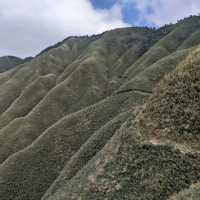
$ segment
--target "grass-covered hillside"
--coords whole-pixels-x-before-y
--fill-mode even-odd
[[[200,200],[199,190],[200,174],[200,139],[199,135],[200,93],[200,17],[194,16],[180,21],[176,24],[167,26],[157,29],[141,28],[137,27],[118,29],[89,37],[70,37],[46,49],[34,58],[12,69],[0,74],[0,199],[5,200],[138,200]]]
[[[158,139],[165,138],[174,140],[176,142],[194,149],[200,150],[200,117],[199,119],[200,111],[200,49],[197,47],[187,58],[183,60],[175,70],[164,78],[160,83],[158,88],[156,88],[154,93],[148,101],[143,112],[140,117],[140,123],[143,128],[144,134],[149,133],[153,136],[158,137]]]

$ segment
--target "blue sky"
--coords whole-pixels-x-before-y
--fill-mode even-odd
[[[95,8],[104,9],[110,9],[113,5],[117,3],[117,0],[91,0],[91,2]]]
[[[115,5],[118,3],[121,5],[121,9],[123,17],[123,21],[126,23],[135,26],[133,25],[140,26],[144,26],[157,27],[157,25],[152,22],[145,19],[140,19],[140,11],[137,7],[136,3],[133,1],[135,0],[131,1],[130,0],[123,3],[123,0],[90,0],[92,4],[95,9],[110,9]],[[149,11],[149,13],[153,12],[150,7],[147,7],[147,14]]]
[[[123,18],[124,22],[132,25],[136,25],[135,24],[139,18],[139,13],[137,8],[135,7],[134,2],[127,2],[127,3],[122,5],[122,10]],[[97,9],[112,9],[110,8],[119,2],[116,0],[91,0],[92,5]],[[144,24],[148,24],[148,22],[144,22]]]
[[[117,28],[133,26],[140,26],[159,27],[168,23],[174,23],[178,20],[188,16],[200,13],[200,0],[27,0],[0,0],[0,23],[4,30],[0,32],[0,56],[5,55],[15,55],[21,57],[35,55],[45,48],[60,41],[69,36],[89,35],[96,34],[109,30]]]
[[[121,6],[122,17],[124,22],[131,25],[136,26],[141,26],[158,27],[164,24],[169,23],[174,23],[179,19],[186,17],[192,14],[199,14],[200,12],[200,1],[198,0],[90,0],[90,1],[95,9],[110,9],[117,4]]]

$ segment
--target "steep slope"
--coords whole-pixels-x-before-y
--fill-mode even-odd
[[[124,39],[123,35],[127,34],[127,30],[120,30],[122,35],[121,39],[119,34],[114,35],[111,33],[105,33],[105,36],[99,39],[88,46],[88,50],[81,55],[78,59],[82,60],[77,65],[77,58],[75,61],[76,65],[70,63],[61,73],[56,72],[56,74],[54,73],[58,78],[58,84],[53,88],[48,93],[25,117],[18,115],[18,117],[24,117],[6,124],[5,121],[9,122],[10,121],[7,117],[7,111],[2,114],[0,122],[2,128],[0,131],[0,143],[2,144],[0,147],[0,162],[4,161],[9,155],[24,148],[30,144],[47,128],[66,115],[84,108],[97,102],[110,95],[112,91],[109,82],[114,81],[111,75],[109,75],[108,70],[111,63],[115,62],[115,57],[119,56],[111,53],[107,54],[108,49],[106,45],[110,46],[108,41],[113,40],[115,45],[112,44],[111,48],[115,48],[110,50],[112,52],[116,48],[120,50],[114,53],[121,55],[126,44],[123,39]],[[133,37],[140,41],[138,37],[145,41],[142,36],[143,30],[139,30],[140,35],[134,32],[128,36],[127,40]],[[36,71],[39,65],[35,67],[30,66],[33,74],[31,75],[33,80],[38,76]],[[60,74],[65,74],[69,69],[72,70],[63,81],[60,81]],[[43,55],[32,62],[31,65],[39,62],[43,57],[47,57],[51,52],[50,50],[47,55]],[[51,51],[55,53],[62,50],[63,46],[62,46],[57,49]],[[138,47],[143,48],[139,41]],[[30,74],[27,67],[22,69],[26,70]],[[7,99],[6,105],[7,107],[9,102]],[[11,106],[15,106],[14,102]],[[7,133],[11,131],[11,135]],[[24,139],[22,141],[22,134]],[[84,38],[87,40],[90,38]],[[71,69],[72,65],[74,69]],[[29,81],[33,81],[30,78]],[[1,101],[5,102],[4,99]],[[5,156],[5,151],[7,152]],[[21,75],[20,70],[19,73]],[[6,95],[4,95],[5,99]]]
[[[0,74],[0,199],[7,200],[63,200],[80,199],[84,200],[95,199],[132,199],[167,200],[196,182],[200,179],[199,131],[198,115],[199,107],[199,49],[200,17],[191,17],[176,24],[163,27],[159,29],[137,28],[127,28],[114,30],[90,37],[70,37],[57,44],[46,49],[29,62],[22,64],[11,70]],[[167,73],[171,73],[159,85],[158,89],[154,89]],[[165,130],[170,128],[178,133],[171,134]],[[161,131],[156,131],[153,125],[158,124]],[[187,133],[183,133],[182,125],[187,127]]]
[[[166,77],[161,83],[147,102],[145,107],[135,118],[133,113],[122,125],[120,129],[116,130],[112,137],[106,144],[102,150],[98,153],[81,169],[73,176],[74,172],[71,163],[76,162],[76,156],[73,161],[67,162],[65,167],[58,178],[49,189],[42,199],[46,200],[61,199],[59,200],[88,199],[147,199],[166,200],[173,195],[173,198],[187,199],[199,199],[199,190],[198,185],[192,188],[188,191],[184,189],[189,187],[196,182],[200,181],[200,155],[199,151],[200,145],[198,128],[200,123],[194,123],[199,117],[195,114],[199,108],[199,92],[196,91],[199,85],[199,59],[200,51],[198,47],[186,60],[177,67],[175,71]],[[182,130],[174,123],[174,119],[181,121],[180,124],[186,125],[188,129],[183,136]],[[190,110],[190,116],[188,117],[187,112],[184,114],[181,110],[186,111]],[[183,190],[184,191],[177,196],[172,194]],[[194,113],[196,117],[194,121]],[[157,123],[158,119],[161,123]]]
[[[145,108],[145,109],[141,115],[140,122],[143,128],[144,135],[146,131],[156,137],[158,134],[158,139],[167,138],[181,144],[186,148],[193,148],[200,151],[200,134],[199,136],[200,129],[199,125],[200,103],[199,105],[200,95],[200,53],[199,48],[192,52],[188,58],[181,63],[176,69],[173,74],[168,75],[160,84],[160,88],[156,90],[154,95],[150,98]]]
[[[164,200],[169,198],[172,194],[190,186],[194,182],[199,180],[200,160],[200,156],[198,155],[183,154],[171,147],[166,145],[155,145],[148,142],[138,140],[137,130],[135,130],[134,125],[127,121],[115,134],[111,140],[106,145],[86,166],[75,175],[72,179],[68,180],[63,173],[61,174],[60,181],[50,189],[43,199],[53,200],[54,199],[66,200],[77,199],[120,199],[132,199],[136,200],[143,199],[147,199]]]

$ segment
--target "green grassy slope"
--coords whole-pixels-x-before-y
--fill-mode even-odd
[[[200,129],[199,124],[199,110],[200,106],[199,103],[200,95],[199,97],[200,85],[200,59],[199,48],[196,50],[187,57],[187,59],[180,63],[180,64],[173,73],[168,75],[160,84],[160,87],[156,90],[154,95],[150,98],[141,116],[140,122],[144,128],[143,127],[144,132],[151,130],[151,134],[156,135],[157,133],[159,138],[164,137],[170,138],[179,143],[182,143],[198,150],[200,150],[200,144],[199,146],[200,138],[199,133]]]
[[[199,124],[198,119],[199,99],[198,93],[199,79],[199,58],[200,52],[198,48],[192,52],[174,71],[163,80],[148,101],[143,111],[134,119],[134,114],[128,118],[121,128],[115,131],[113,136],[101,151],[94,156],[87,164],[72,177],[69,174],[74,171],[68,167],[68,163],[58,178],[43,197],[42,200],[46,200],[61,199],[59,200],[88,199],[146,199],[167,200],[175,193],[181,192],[176,196],[171,199],[199,199],[199,187],[193,187],[189,190],[184,190],[200,180],[200,156],[199,152],[200,144],[198,133]],[[178,125],[191,125],[191,127],[187,126],[187,130],[184,135]],[[72,158],[72,162],[76,162],[76,158]],[[79,158],[79,162],[84,159]]]
[[[9,199],[22,199],[21,194],[24,194],[24,199],[38,199],[44,191],[48,189],[49,184],[58,176],[60,170],[64,167],[64,163],[77,151],[86,140],[106,123],[116,116],[119,113],[126,109],[138,104],[138,99],[134,98],[128,93],[125,95],[118,95],[107,99],[83,110],[65,117],[49,128],[31,145],[23,150],[15,154],[5,161],[1,166],[0,175],[4,181],[6,180],[3,185],[0,185],[0,190],[2,195]],[[0,149],[3,155],[7,153],[4,150],[10,149],[7,147]],[[139,102],[142,101],[143,96],[139,94],[140,97]],[[42,171],[38,170],[38,163]],[[24,172],[22,177],[21,174],[22,168]],[[32,180],[29,185],[27,183],[30,179]],[[8,190],[12,190],[12,193],[9,193]],[[14,143],[11,148],[15,148]],[[35,193],[30,192],[34,189]],[[13,135],[11,139],[15,138]],[[39,181],[41,184],[37,185]],[[12,164],[14,161],[15,165]]]
[[[70,37],[59,43],[46,49],[29,62],[19,65],[14,69],[0,74],[0,199],[7,200],[65,200],[80,199],[84,200],[101,199],[167,200],[199,180],[200,169],[199,140],[198,134],[199,88],[199,50],[199,46],[200,17],[191,17],[176,24],[163,27],[157,30],[145,28],[128,28],[112,30],[99,35],[88,37]],[[154,134],[152,126],[159,123],[167,136],[158,131]],[[178,132],[173,135],[165,130],[172,128]],[[183,130],[183,126],[188,129],[186,134]],[[161,80],[158,89],[154,89]],[[173,139],[178,135],[180,140]]]
[[[183,49],[192,47],[199,43],[198,41],[199,35],[193,33],[197,33],[200,29],[200,25],[198,20],[192,20],[192,19],[188,21],[190,22],[181,23],[174,27],[171,32],[154,44],[153,47],[148,50],[144,55],[140,57],[140,59],[128,68],[125,74],[125,75],[129,77],[130,80],[126,83],[124,87],[128,89],[133,85],[132,80],[134,83],[134,80],[135,76],[139,74],[139,73],[157,62],[161,59],[165,57],[170,55],[171,53],[176,52],[178,53],[178,50],[183,50]],[[180,57],[179,62],[181,59]]]
[[[24,116],[28,113],[29,113],[32,108],[39,103],[39,102],[47,93],[53,86],[55,86],[56,79],[55,75],[51,74],[49,74],[45,76],[41,76],[28,85],[23,91],[20,95],[12,104],[0,117],[0,126],[1,128],[5,126],[11,121],[16,118]]]
[[[44,196],[44,199],[52,200],[56,199],[65,200],[77,199],[90,200],[95,199],[99,200],[104,199],[112,199],[137,200],[144,199],[167,200],[170,196],[172,194],[190,186],[195,181],[199,180],[200,160],[200,156],[198,155],[183,154],[169,146],[161,145],[154,145],[150,143],[143,142],[138,139],[138,133],[130,119],[115,133],[115,134],[102,150],[81,170],[70,180],[64,179],[60,187],[54,187],[50,196]]]
[[[57,84],[31,111],[24,118],[17,128],[14,124],[14,129],[12,129],[13,124],[12,122],[4,129],[0,130],[1,139],[0,140],[2,144],[0,147],[0,163],[5,159],[4,149],[9,149],[8,156],[18,150],[20,150],[32,143],[44,130],[56,122],[67,114],[71,113],[93,104],[111,94],[110,89],[110,81],[112,81],[112,76],[108,74],[110,63],[115,62],[114,58],[121,54],[123,49],[117,47],[118,50],[115,56],[110,52],[111,57],[105,56],[107,50],[106,46],[110,40],[116,40],[115,45],[118,46],[122,43],[124,46],[130,44],[124,44],[123,39],[121,42],[117,40],[120,34],[112,37],[107,32],[104,37],[99,39],[88,47],[88,51],[83,53],[83,59],[77,66],[73,65],[75,69],[62,81]],[[33,64],[41,62],[38,57],[36,61],[33,60]],[[127,34],[125,30],[121,30],[122,38],[124,34]],[[127,37],[139,37],[134,33]],[[59,47],[54,54],[56,54],[63,47]],[[14,137],[10,138],[10,134],[8,134],[8,129]],[[70,64],[65,67],[67,68],[73,66]],[[41,61],[42,59],[48,55],[42,55]],[[113,44],[110,48],[116,48]],[[37,68],[41,69],[38,64]],[[58,78],[61,74],[56,75]],[[24,139],[21,140],[22,134]],[[103,41],[107,39],[107,43]],[[14,107],[13,110],[18,109]],[[51,50],[49,53],[52,55]],[[14,145],[15,147],[12,151]],[[142,34],[143,30],[141,30]]]

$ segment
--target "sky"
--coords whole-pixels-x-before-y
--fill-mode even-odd
[[[195,15],[200,13],[200,0],[0,0],[0,23],[1,27],[0,38],[0,56],[7,55],[13,55],[21,57],[33,56],[37,54],[45,48],[60,41],[69,36],[89,35],[101,33],[101,32],[121,27],[136,26],[141,26],[158,27],[168,23],[174,23],[178,20],[191,15]]]

